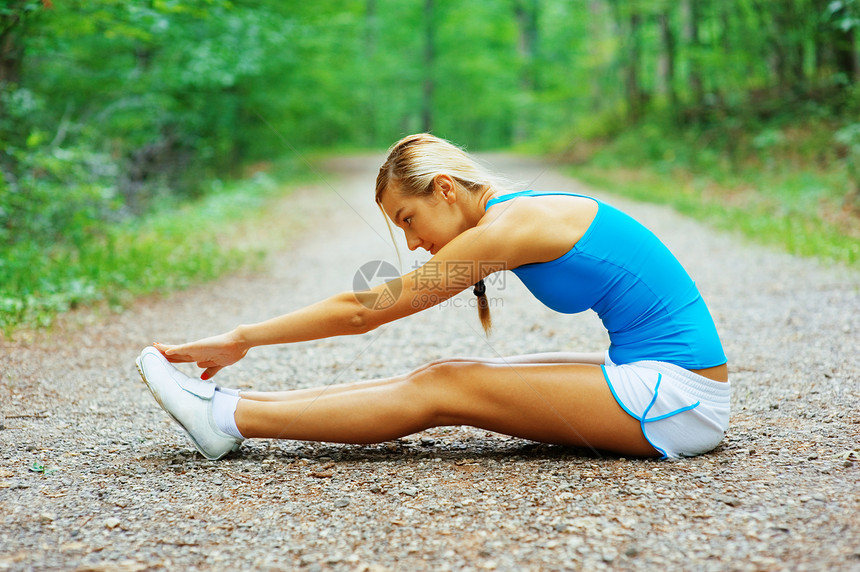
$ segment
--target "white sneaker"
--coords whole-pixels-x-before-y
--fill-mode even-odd
[[[200,453],[208,459],[216,460],[239,448],[242,441],[221,431],[215,424],[212,412],[212,400],[217,386],[213,383],[190,377],[179,371],[154,347],[147,347],[141,353],[136,362],[139,373],[160,406],[185,430]]]

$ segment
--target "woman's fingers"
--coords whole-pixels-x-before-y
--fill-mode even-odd
[[[201,379],[205,380],[209,380],[225,366],[217,365],[217,361],[211,358],[206,359],[197,357],[183,348],[183,346],[175,346],[159,343],[154,343],[153,346],[161,352],[170,363],[178,363],[197,362],[198,367],[206,369],[201,375]]]
[[[215,374],[223,368],[222,366],[215,366],[213,367],[208,367],[201,375],[201,380],[208,380],[212,378]]]
[[[200,378],[208,380],[224,367],[233,363],[243,356],[237,356],[225,355],[223,349],[216,344],[207,344],[208,339],[189,344],[173,345],[158,343],[153,344],[165,357],[170,363],[182,363],[193,362],[204,371]]]
[[[171,362],[175,362],[190,361],[187,359],[182,359],[187,356],[177,355],[176,350],[177,346],[173,346],[157,342],[152,345],[159,351],[163,354],[167,360]]]
[[[195,354],[200,353],[198,352],[191,351],[187,344],[180,346],[173,346],[165,344],[157,343],[153,346],[162,353],[169,362],[176,363],[194,362],[201,358]]]

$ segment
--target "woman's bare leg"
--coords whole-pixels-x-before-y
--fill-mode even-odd
[[[542,353],[518,355],[501,358],[485,358],[475,357],[453,358],[429,363],[416,370],[413,375],[422,369],[442,363],[465,362],[477,362],[491,364],[509,364],[507,365],[566,363],[591,364],[596,365],[603,364],[605,353],[548,352]],[[314,398],[324,394],[330,395],[341,392],[367,388],[390,383],[397,378],[381,378],[376,379],[293,390],[262,392],[258,391],[241,391],[241,398],[259,401],[285,401],[306,398]]]
[[[333,392],[321,390],[281,401],[256,401],[242,397],[237,407],[235,417],[240,432],[247,437],[281,438],[350,443],[382,442],[437,426],[468,425],[536,441],[590,447],[643,456],[658,456],[642,434],[639,422],[624,412],[614,399],[598,366],[565,363],[547,364],[516,364],[466,360],[448,360],[430,364],[403,376],[366,383],[348,384]]]

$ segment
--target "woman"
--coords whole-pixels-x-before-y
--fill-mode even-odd
[[[288,314],[184,345],[157,344],[143,351],[137,362],[142,377],[162,407],[182,425],[203,455],[215,460],[238,448],[244,438],[281,438],[352,443],[382,442],[437,426],[470,425],[531,440],[601,449],[627,455],[670,458],[704,453],[719,444],[728,425],[730,392],[725,357],[714,324],[694,283],[666,247],[642,225],[607,204],[581,195],[527,191],[505,194],[502,185],[459,148],[432,135],[408,135],[392,147],[376,181],[376,201],[393,224],[404,231],[409,248],[429,250],[435,268],[446,269],[437,280],[421,280],[421,267],[401,277],[401,295],[384,307],[367,303],[386,290],[384,283],[365,294],[346,292]],[[485,328],[490,324],[482,278],[505,269],[513,270],[539,300],[559,312],[574,313],[594,308],[609,331],[611,346],[605,354],[553,353],[517,356],[505,359],[443,359],[392,378],[284,392],[241,392],[220,388],[207,380],[223,368],[242,359],[251,347],[362,333],[442,302],[474,283]],[[168,362],[194,362],[205,370],[199,380],[183,375]]]

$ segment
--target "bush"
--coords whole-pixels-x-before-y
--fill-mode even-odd
[[[232,183],[212,182],[206,196],[200,200],[184,204],[172,204],[142,217],[113,222],[98,216],[105,209],[104,188],[89,186],[68,189],[42,181],[37,192],[54,197],[62,191],[75,198],[67,212],[55,212],[31,217],[29,230],[41,232],[0,244],[0,330],[8,335],[20,326],[43,327],[50,324],[56,315],[79,306],[102,302],[120,308],[135,296],[155,292],[166,292],[215,278],[231,271],[258,263],[265,250],[258,244],[241,244],[236,238],[243,225],[263,216],[269,203],[283,191],[274,180],[261,173],[250,179]],[[49,221],[66,226],[51,228]]]

